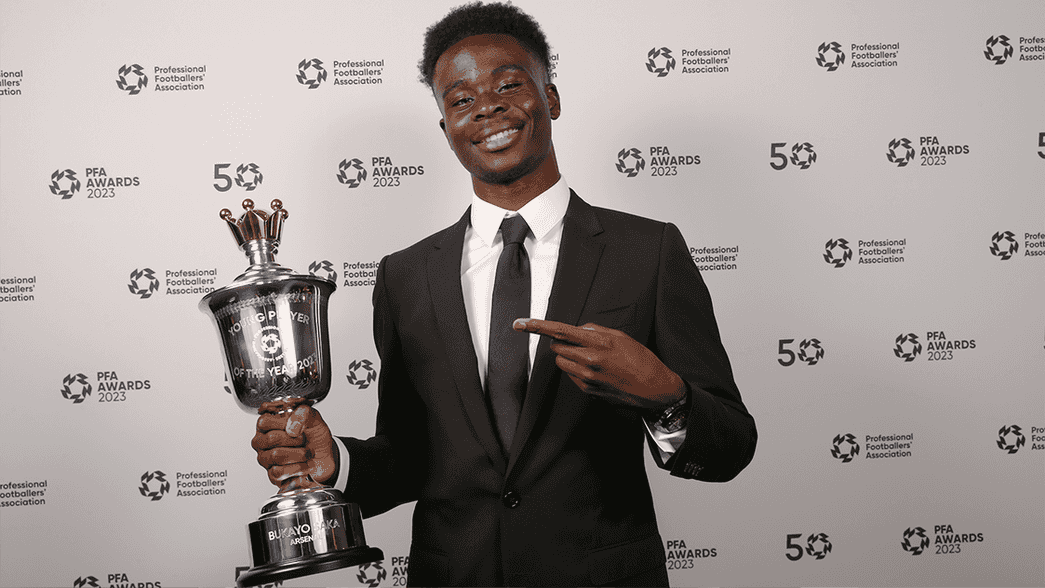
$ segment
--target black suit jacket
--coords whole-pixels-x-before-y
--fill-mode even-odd
[[[584,394],[555,364],[547,336],[539,342],[510,458],[504,458],[485,404],[463,298],[460,275],[463,240],[470,216],[468,211],[456,224],[381,260],[374,293],[374,336],[381,363],[376,435],[366,440],[343,438],[351,456],[346,493],[368,517],[415,499],[408,580],[412,585],[572,585],[603,585],[665,564],[665,557],[643,459],[646,434],[639,412]],[[578,325],[590,322],[621,330],[649,348],[688,384],[692,400],[685,443],[665,466],[674,476],[719,482],[731,480],[751,461],[756,443],[756,426],[741,401],[713,314],[711,299],[678,229],[673,225],[591,206],[571,192],[546,319]]]

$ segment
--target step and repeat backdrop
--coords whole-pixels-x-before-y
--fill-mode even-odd
[[[734,481],[719,485],[675,479],[648,462],[672,584],[682,586],[1041,586],[1045,581],[1045,38],[1045,8],[1039,0],[999,2],[569,2],[519,0],[548,34],[563,113],[553,127],[561,171],[588,202],[678,224],[707,283],[741,391],[759,426],[760,442],[753,464]],[[439,130],[437,105],[417,74],[423,30],[454,5],[447,2],[0,2],[0,379],[4,388],[0,451],[0,587],[229,587],[250,564],[245,527],[273,491],[250,446],[256,417],[239,410],[229,392],[216,331],[197,305],[205,294],[230,283],[248,265],[217,212],[249,198],[265,208],[277,197],[289,211],[278,261],[291,268],[337,281],[330,305],[334,384],[320,409],[335,433],[363,437],[373,434],[379,362],[372,341],[371,296],[378,260],[456,221],[469,203],[470,183]],[[368,543],[385,551],[380,562],[281,583],[285,586],[405,586],[412,504],[365,521]]]

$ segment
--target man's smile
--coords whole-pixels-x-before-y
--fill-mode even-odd
[[[510,145],[516,137],[519,130],[518,128],[511,128],[489,135],[477,142],[484,150],[491,151],[497,151]]]

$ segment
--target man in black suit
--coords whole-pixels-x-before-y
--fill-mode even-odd
[[[414,585],[667,585],[665,558],[642,454],[647,443],[659,465],[679,477],[718,482],[731,480],[752,460],[756,439],[755,423],[742,403],[715,321],[709,295],[676,226],[588,205],[567,186],[557,167],[550,125],[562,112],[558,90],[549,80],[549,47],[536,22],[513,6],[473,4],[456,9],[427,31],[421,69],[440,109],[440,128],[473,181],[472,205],[456,224],[382,260],[374,293],[374,336],[381,363],[376,436],[369,439],[334,438],[316,410],[302,406],[289,416],[262,415],[253,444],[273,483],[303,470],[340,489],[370,517],[415,499],[408,580]]]

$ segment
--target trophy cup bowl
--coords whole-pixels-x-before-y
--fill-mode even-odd
[[[220,213],[252,265],[230,285],[207,294],[199,304],[200,310],[210,315],[221,340],[227,373],[238,405],[251,414],[292,412],[296,407],[321,401],[330,390],[331,378],[327,323],[328,301],[337,284],[311,275],[298,275],[274,262],[284,221],[289,216],[279,200],[272,200],[272,213],[254,209],[252,200],[243,200],[244,214],[236,220],[226,208]],[[253,567],[236,578],[239,587],[254,586],[384,559],[380,549],[367,547],[358,506],[345,500],[341,492],[318,483],[306,474],[282,480],[280,490],[261,507],[259,519],[247,525]]]

